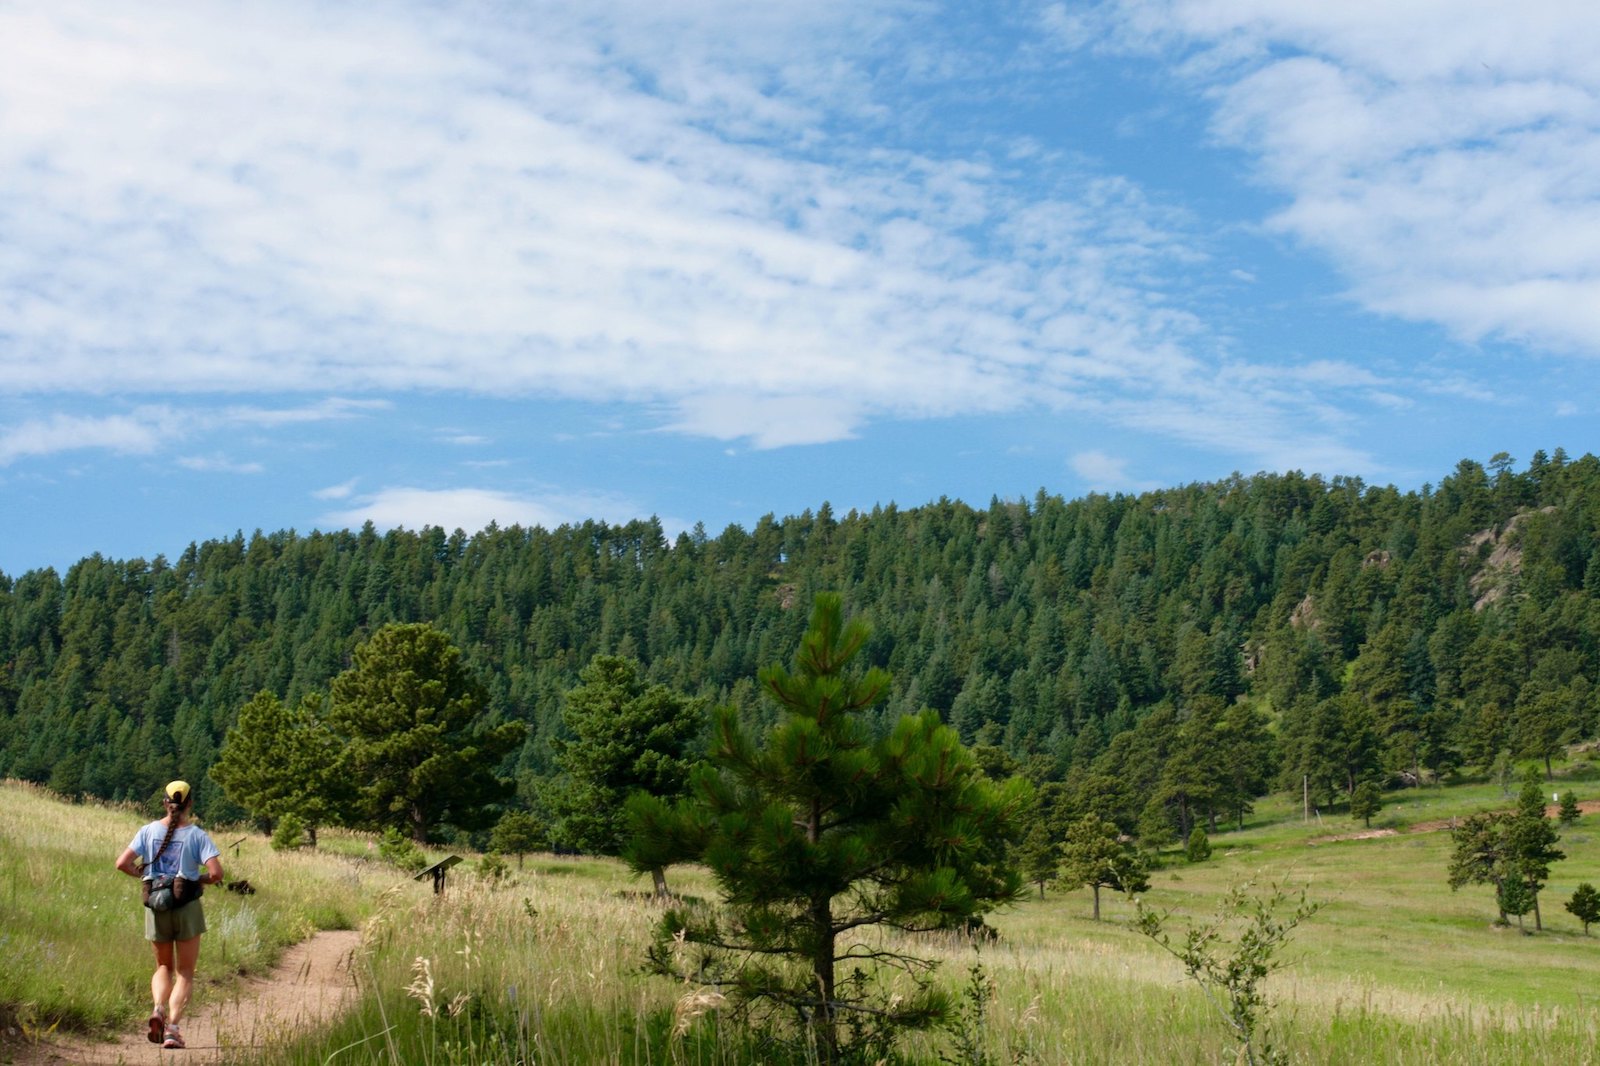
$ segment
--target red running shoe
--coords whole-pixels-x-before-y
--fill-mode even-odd
[[[168,1023],[165,1028],[165,1036],[161,1046],[165,1049],[182,1049],[186,1047],[181,1033],[176,1023]]]
[[[166,1025],[165,1018],[165,1009],[157,1006],[148,1019],[148,1040],[153,1043],[161,1044],[165,1036]]]

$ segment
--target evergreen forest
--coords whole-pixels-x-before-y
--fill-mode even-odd
[[[861,660],[893,675],[891,694],[873,710],[881,725],[931,707],[997,776],[1023,771],[1073,819],[1091,810],[1148,839],[1240,823],[1258,795],[1289,787],[1319,805],[1346,806],[1365,782],[1427,786],[1457,773],[1549,758],[1596,733],[1600,668],[1600,459],[1537,452],[1523,470],[1507,454],[1461,462],[1437,483],[1409,492],[1348,477],[1264,473],[1131,495],[993,499],[985,509],[950,500],[837,515],[830,507],[668,538],[658,521],[462,531],[259,532],[189,545],[173,559],[82,559],[63,575],[50,568],[0,578],[0,776],[36,781],[64,794],[143,800],[174,776],[197,782],[200,808],[214,819],[236,812],[206,773],[241,708],[264,689],[289,704],[327,690],[360,643],[389,622],[430,622],[445,633],[488,692],[484,726],[521,722],[524,739],[498,768],[530,803],[558,770],[565,697],[596,655],[636,660],[643,681],[738,711],[752,727],[766,726],[755,675],[797,647],[816,593],[833,590],[871,629]]]

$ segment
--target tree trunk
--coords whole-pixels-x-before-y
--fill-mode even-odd
[[[1100,920],[1100,884],[1097,882],[1092,885],[1093,899],[1093,918],[1096,922]]]
[[[655,867],[650,870],[657,899],[668,899],[671,895],[666,881],[664,868]]]
[[[1533,911],[1535,915],[1536,925],[1536,931],[1542,931],[1542,921],[1538,899],[1538,893],[1533,893]]]
[[[412,839],[419,846],[425,845],[427,825],[424,813],[420,808],[414,805],[410,812],[410,818],[412,830]]]
[[[833,1004],[835,992],[834,954],[835,940],[829,898],[824,897],[813,900],[809,911],[816,943],[812,964],[819,996],[819,1004],[811,1020],[815,1046],[819,1061],[825,1066],[832,1066],[837,1061],[838,1049]]]
[[[823,1066],[834,1066],[838,1050],[833,1005],[835,994],[834,956],[836,933],[832,925],[831,896],[820,895],[812,898],[808,911],[814,939],[812,967],[819,998],[818,1007],[811,1020],[816,1051]],[[808,840],[814,845],[820,841],[822,812],[820,797],[813,797],[806,828]]]
[[[316,825],[310,825],[307,830],[309,843],[310,848],[317,848],[318,840],[317,834],[318,830]]]

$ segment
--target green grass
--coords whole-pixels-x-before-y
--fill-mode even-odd
[[[360,1004],[325,1031],[298,1034],[259,1060],[271,1064],[619,1063],[719,1066],[785,1060],[742,1029],[696,986],[641,975],[642,951],[660,909],[616,862],[531,856],[498,885],[477,877],[473,856],[453,873],[444,897],[370,860],[367,836],[325,832],[321,854],[278,855],[252,835],[227,865],[264,886],[257,897],[207,904],[212,927],[200,968],[210,981],[267,965],[277,949],[318,925],[363,925]],[[1229,885],[1244,880],[1302,883],[1325,908],[1299,929],[1285,953],[1288,966],[1270,980],[1274,1038],[1300,1064],[1591,1061],[1600,1031],[1600,937],[1587,937],[1561,906],[1579,880],[1600,883],[1600,814],[1562,831],[1566,854],[1542,897],[1545,931],[1534,936],[1496,925],[1492,893],[1480,887],[1452,893],[1445,882],[1449,833],[1422,832],[1333,841],[1362,827],[1340,812],[1305,825],[1296,796],[1263,799],[1243,831],[1217,834],[1213,861],[1192,866],[1178,860],[1155,872],[1144,902],[1170,912],[1173,929],[1210,913]],[[1041,1063],[1230,1062],[1234,1048],[1216,1015],[1176,961],[1131,929],[1132,903],[1106,892],[1101,923],[1091,921],[1088,891],[1035,897],[990,919],[1002,938],[980,949],[958,937],[920,937],[898,945],[941,961],[940,979],[957,989],[976,963],[996,982],[980,1031],[993,1061]],[[111,872],[110,863],[141,819],[135,812],[65,805],[32,789],[0,787],[0,891],[12,964],[0,979],[0,1002],[32,1018],[91,1028],[126,1020],[142,1008],[149,969],[132,882]],[[1496,783],[1479,782],[1386,794],[1383,817],[1408,826],[1509,804]],[[936,1062],[952,1045],[934,1033],[906,1041],[907,1062]],[[717,898],[705,871],[675,868],[672,887],[688,895]],[[1594,778],[1591,763],[1564,768],[1552,791]],[[423,996],[419,958],[426,960],[433,992]]]

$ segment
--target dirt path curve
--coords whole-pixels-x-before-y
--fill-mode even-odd
[[[149,1042],[142,1024],[115,1042],[89,1042],[79,1039],[56,1039],[15,1050],[17,1066],[126,1066],[218,1063],[225,1049],[248,1048],[290,1030],[317,1024],[335,1016],[355,990],[350,963],[361,936],[355,931],[327,931],[289,948],[268,977],[243,979],[233,997],[217,1003],[214,990],[202,990],[192,1003],[182,1026],[188,1049],[167,1051]],[[201,970],[206,965],[202,949]]]

